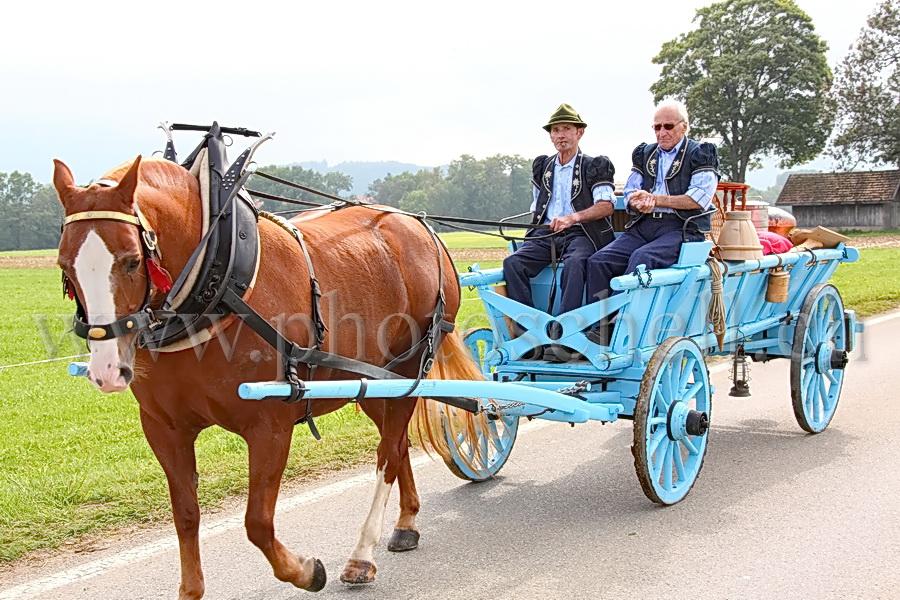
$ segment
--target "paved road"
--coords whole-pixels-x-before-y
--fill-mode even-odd
[[[287,546],[319,556],[327,567],[330,581],[318,597],[360,600],[389,598],[458,599],[569,598],[900,599],[900,476],[898,472],[900,417],[897,365],[900,360],[900,318],[888,318],[871,324],[848,369],[841,404],[829,430],[817,436],[805,435],[795,423],[789,399],[787,361],[752,366],[752,398],[729,398],[727,373],[714,369],[715,400],[712,438],[703,471],[689,498],[674,507],[660,508],[645,500],[632,469],[630,423],[578,425],[534,423],[524,427],[509,463],[495,481],[474,485],[457,480],[443,465],[420,457],[416,471],[424,506],[419,521],[423,536],[419,550],[399,556],[378,548],[379,580],[368,587],[347,587],[337,579],[369,503],[373,477],[368,468],[295,490],[282,501],[277,524]],[[34,598],[46,600],[175,598],[177,586],[177,553],[168,530],[142,535],[139,541],[113,541],[108,548],[88,556],[53,559],[41,567],[19,569],[0,581],[0,600]],[[294,599],[305,594],[275,580],[261,554],[244,538],[240,514],[210,517],[203,546],[208,599]],[[397,513],[389,510],[389,525]]]

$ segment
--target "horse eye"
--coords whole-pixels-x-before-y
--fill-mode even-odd
[[[131,258],[126,261],[126,272],[130,273],[134,272],[139,267],[141,263],[140,259],[136,258]]]

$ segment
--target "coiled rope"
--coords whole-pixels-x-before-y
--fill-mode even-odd
[[[723,288],[723,277],[722,264],[714,258],[706,260],[710,270],[711,284],[711,291],[712,295],[708,311],[707,319],[711,326],[718,343],[719,351],[723,350],[724,337],[726,330],[726,310],[722,296]]]

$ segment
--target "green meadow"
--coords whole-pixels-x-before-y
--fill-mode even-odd
[[[32,551],[56,547],[66,541],[127,526],[163,521],[171,518],[164,476],[141,432],[136,401],[130,393],[103,395],[82,380],[66,375],[67,358],[85,353],[85,344],[69,332],[73,304],[64,298],[57,268],[0,268],[0,389],[0,474],[0,562],[11,562]],[[317,443],[304,425],[296,429],[286,477],[295,480],[314,478],[321,473],[371,461],[379,437],[372,423],[352,407],[347,407],[316,421],[324,437]],[[855,308],[862,317],[900,306],[900,273],[893,266],[900,261],[899,248],[863,248],[860,262],[840,266],[834,278],[848,307]],[[207,510],[215,510],[225,498],[247,490],[246,446],[242,439],[215,427],[204,432],[197,443],[200,503]],[[442,235],[452,249],[504,248],[503,239],[466,233]],[[458,321],[468,327],[487,324],[475,292],[466,289]],[[0,257],[54,256],[54,251],[20,253],[0,253]],[[498,262],[479,262],[482,268],[498,267]],[[463,271],[469,263],[457,265]]]

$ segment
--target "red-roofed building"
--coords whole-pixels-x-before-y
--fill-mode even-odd
[[[822,226],[834,229],[881,230],[890,229],[900,229],[900,169],[894,170],[836,173],[790,174],[777,200],[775,205],[791,207],[799,227],[809,227]]]

